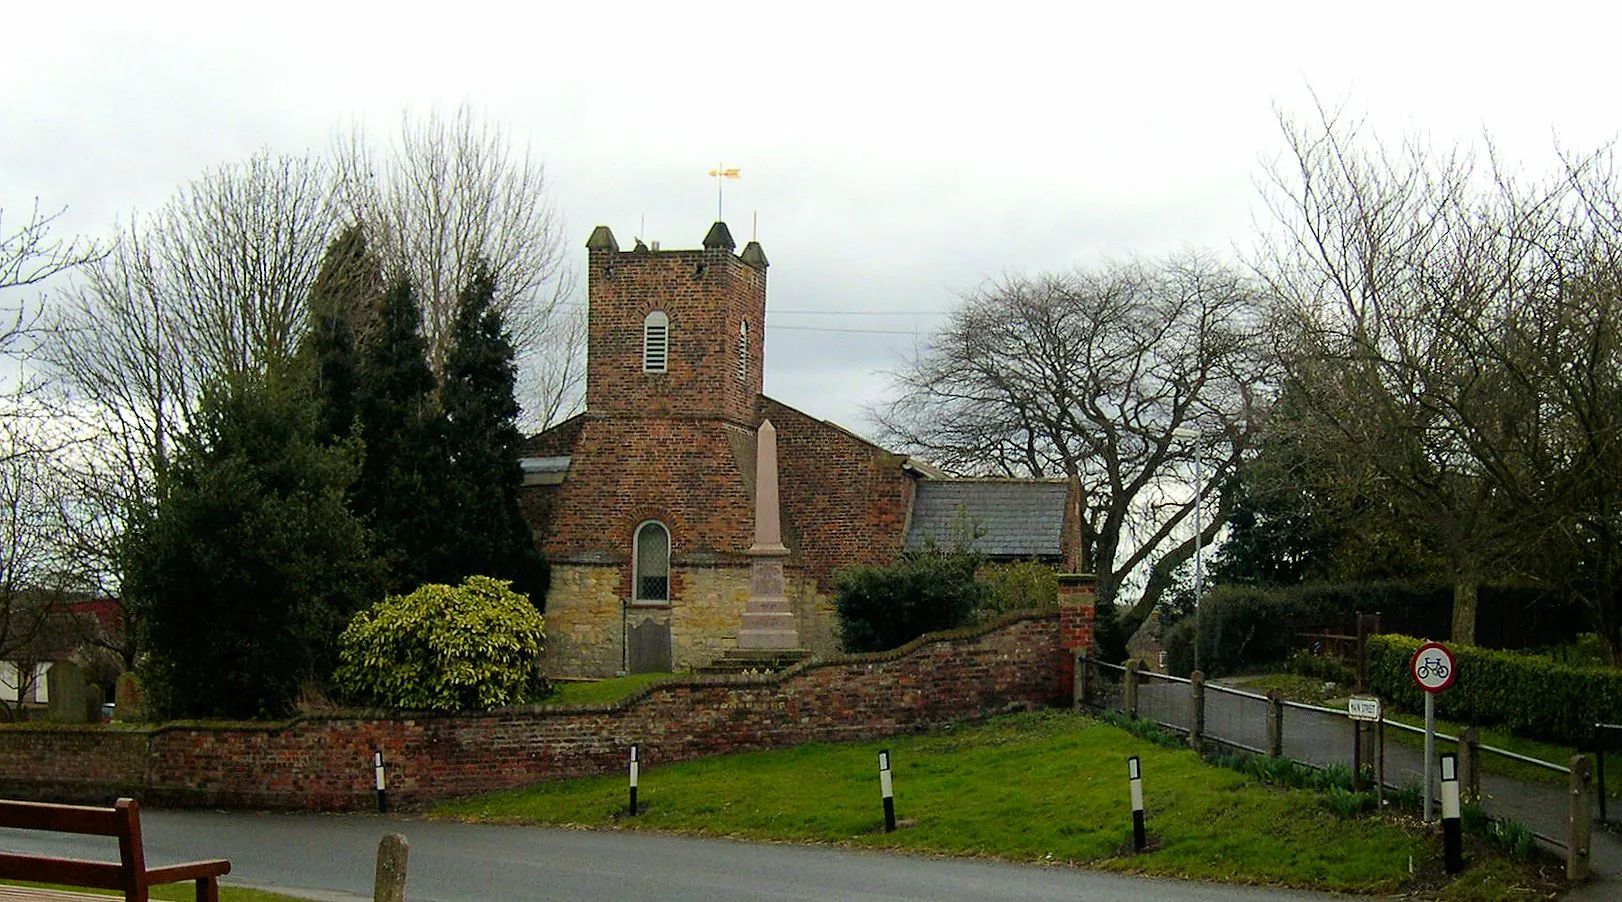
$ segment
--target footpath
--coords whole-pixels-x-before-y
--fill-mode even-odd
[[[1568,785],[1565,781],[1545,783],[1482,772],[1482,807],[1492,817],[1515,821],[1538,835],[1540,845],[1563,858],[1570,801]],[[1284,710],[1284,756],[1315,765],[1351,764],[1353,735],[1351,723],[1345,715],[1289,707]],[[1265,705],[1245,697],[1207,690],[1205,705],[1206,735],[1255,748],[1267,748]],[[1622,837],[1615,827],[1600,823],[1596,798],[1590,854],[1593,878],[1564,897],[1571,902],[1613,902],[1622,898]],[[1184,726],[1189,708],[1186,685],[1155,681],[1140,688],[1139,716]],[[1423,749],[1393,739],[1394,729],[1387,727],[1384,748],[1386,784],[1398,786],[1423,783]],[[1622,820],[1622,801],[1612,799],[1609,814]]]

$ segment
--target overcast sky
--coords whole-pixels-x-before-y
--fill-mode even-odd
[[[770,260],[766,392],[784,402],[866,433],[863,407],[887,397],[886,378],[964,292],[1001,273],[1033,273],[1196,246],[1239,258],[1251,248],[1262,166],[1282,148],[1275,110],[1307,118],[1313,93],[1362,115],[1387,141],[1420,132],[1441,146],[1492,135],[1504,156],[1538,173],[1552,169],[1554,143],[1590,150],[1622,129],[1613,42],[1622,16],[1606,3],[950,3],[436,3],[216,3],[9,3],[0,14],[0,207],[17,214],[33,203],[70,208],[63,229],[105,237],[117,219],[155,209],[188,180],[261,150],[322,153],[355,122],[385,134],[402,115],[471,103],[543,159],[577,264],[593,225],[609,224],[624,247],[639,234],[668,248],[697,246],[716,214],[716,186],[704,173],[720,161],[744,174],[726,186],[725,216],[741,243],[755,231]]]

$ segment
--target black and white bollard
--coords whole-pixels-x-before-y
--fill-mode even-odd
[[[388,809],[385,764],[382,750],[374,750],[373,762],[377,803],[379,813],[387,813]]]
[[[893,797],[893,787],[890,762],[890,756],[888,750],[879,751],[879,770],[886,832],[893,832],[896,828],[896,821]]]
[[[1146,832],[1140,758],[1132,755],[1128,761],[1133,824],[1133,839],[1134,851],[1142,852],[1146,845]]]
[[[628,814],[635,817],[638,812],[638,792],[639,766],[638,747],[635,743],[630,748],[629,773],[629,803]]]
[[[1448,873],[1459,873],[1463,868],[1461,838],[1459,774],[1456,755],[1449,753],[1440,756],[1440,793],[1445,866]]]

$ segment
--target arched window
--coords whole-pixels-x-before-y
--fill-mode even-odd
[[[737,378],[740,382],[746,382],[748,378],[749,346],[748,324],[744,321],[740,323],[738,343]]]
[[[669,333],[669,318],[663,311],[653,311],[646,316],[644,323],[643,372],[662,373],[667,372]]]
[[[656,521],[649,521],[640,525],[636,531],[634,539],[633,570],[633,600],[640,603],[661,603],[670,601],[669,587],[670,539],[668,531],[664,525]]]

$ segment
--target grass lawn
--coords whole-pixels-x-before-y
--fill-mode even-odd
[[[649,685],[688,675],[665,673],[643,673],[602,680],[570,682],[560,682],[556,684],[557,691],[541,703],[564,705],[611,704],[629,696]]]
[[[646,760],[639,789],[642,814],[626,818],[627,786],[623,776],[566,781],[448,804],[436,809],[433,816],[477,821],[656,830],[763,840],[834,843],[856,847],[1082,865],[1133,873],[1371,893],[1414,889],[1410,870],[1439,871],[1440,839],[1381,818],[1340,818],[1323,808],[1319,793],[1270,787],[1233,771],[1212,767],[1187,750],[1163,748],[1093,719],[1065,712],[1039,712],[881,742],[818,744],[669,765]],[[1132,855],[1127,757],[1141,756],[1151,850]],[[879,749],[891,751],[897,812],[904,829],[885,835],[876,762]],[[1521,880],[1519,868],[1484,861],[1469,873],[1489,886],[1487,895],[1448,898],[1518,898],[1508,887]]]

